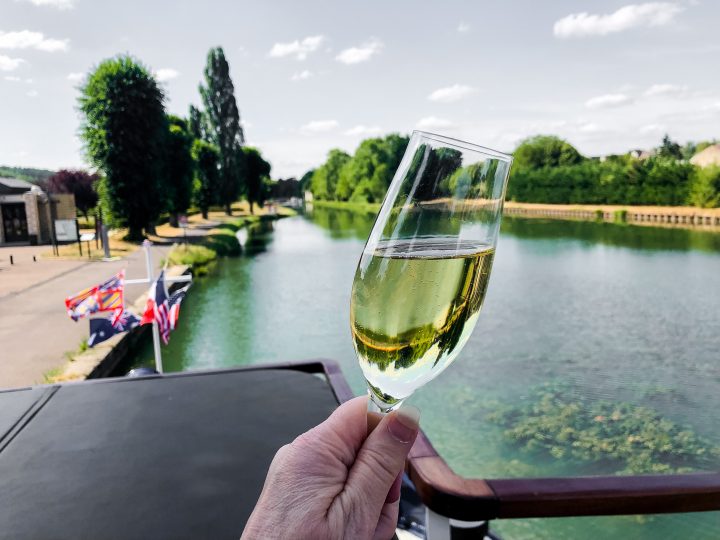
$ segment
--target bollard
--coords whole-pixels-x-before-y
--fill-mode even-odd
[[[36,261],[36,257],[34,254],[33,256],[33,262],[38,262]]]
[[[13,255],[10,255],[10,264],[13,265],[14,265],[14,262]]]

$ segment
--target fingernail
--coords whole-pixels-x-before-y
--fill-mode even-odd
[[[420,412],[417,408],[409,405],[405,405],[392,414],[388,423],[388,430],[394,438],[403,443],[407,443],[413,440],[417,433],[419,424]]]

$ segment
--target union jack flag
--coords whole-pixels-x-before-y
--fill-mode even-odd
[[[170,331],[175,329],[179,314],[180,305],[189,287],[189,285],[179,290],[168,299],[164,278],[164,271],[162,271],[151,288],[147,299],[146,308],[140,323],[142,325],[156,322],[164,344],[168,345]]]
[[[88,316],[93,313],[107,311],[111,311],[115,312],[114,319],[122,315],[124,307],[124,288],[125,270],[122,270],[114,276],[101,284],[86,289],[65,299],[65,305],[69,316],[75,321]]]

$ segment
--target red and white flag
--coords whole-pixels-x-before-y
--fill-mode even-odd
[[[179,315],[180,305],[190,285],[188,285],[174,293],[169,299],[167,295],[164,278],[164,271],[162,271],[154,283],[149,292],[146,308],[140,323],[141,325],[156,322],[164,344],[168,345],[170,331],[175,329]]]

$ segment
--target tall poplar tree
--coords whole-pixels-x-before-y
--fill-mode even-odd
[[[234,94],[234,88],[229,72],[229,67],[221,47],[216,47],[209,51],[204,72],[205,84],[198,87],[205,107],[204,115],[208,131],[207,138],[218,148],[220,155],[220,174],[218,190],[219,201],[225,208],[226,214],[231,215],[231,205],[237,199],[243,188],[244,167],[242,147],[244,143],[244,136],[239,113]]]

